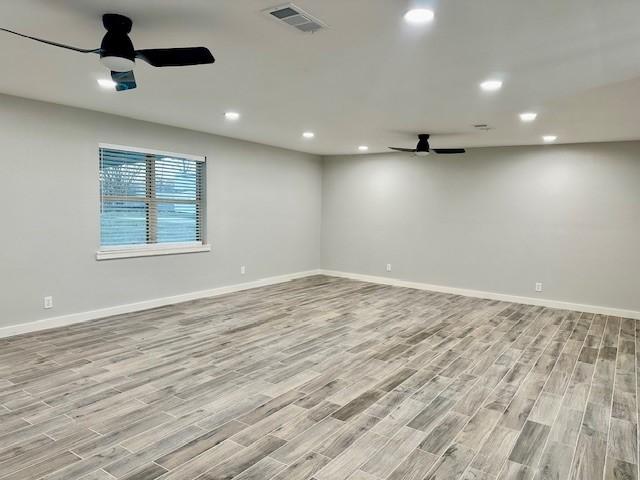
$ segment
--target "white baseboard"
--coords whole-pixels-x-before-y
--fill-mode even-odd
[[[615,308],[582,304],[539,298],[518,296],[482,291],[443,286],[422,283],[384,277],[337,271],[325,270],[321,270],[321,274],[373,283],[453,294],[471,297],[503,301],[522,304],[534,305],[567,310],[615,316],[634,319],[640,319],[640,311],[627,310]]]
[[[616,316],[626,318],[640,319],[640,311],[628,310],[538,298],[508,295],[499,293],[449,287],[376,276],[328,270],[312,270],[301,272],[271,277],[234,285],[218,287],[213,289],[148,300],[139,302],[61,316],[15,325],[0,328],[0,338],[65,326],[111,316],[135,312],[202,298],[213,297],[258,287],[282,283],[296,279],[320,274],[324,275],[351,279],[366,282],[424,290],[453,294],[471,297],[542,306],[561,309]]]
[[[271,277],[234,285],[218,287],[213,289],[187,293],[173,296],[142,301],[134,303],[105,308],[44,319],[26,323],[4,327],[0,327],[0,338],[65,326],[111,316],[135,312],[202,298],[212,297],[254,288],[282,283],[297,279],[320,274],[320,269]]]

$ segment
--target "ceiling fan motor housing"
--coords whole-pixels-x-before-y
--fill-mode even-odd
[[[419,141],[416,147],[416,154],[421,155],[426,155],[429,153],[430,149],[429,141],[430,135],[426,134],[423,134],[419,135]]]
[[[131,30],[132,24],[131,20],[125,16],[114,14],[105,14],[103,17],[103,24],[107,32],[103,38],[101,45],[100,57],[103,64],[112,71],[121,72],[132,71],[135,64],[135,52],[133,44],[128,35]]]

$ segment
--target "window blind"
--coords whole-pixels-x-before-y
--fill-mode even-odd
[[[101,147],[99,151],[100,165],[101,247],[117,247],[165,244],[203,243],[204,219],[204,191],[205,162],[192,159],[147,152],[138,150],[132,151]]]

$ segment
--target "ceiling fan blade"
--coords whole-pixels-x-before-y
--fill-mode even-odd
[[[210,51],[204,47],[189,47],[187,48],[146,49],[135,51],[136,57],[141,59],[153,66],[157,67],[180,66],[185,66],[205,64],[210,64],[216,62]]]
[[[3,28],[0,28],[0,31],[2,31],[25,38],[33,40],[42,43],[66,49],[82,53],[100,53],[100,48],[92,49],[84,49],[71,46],[39,38],[27,35],[17,32]]]
[[[433,149],[431,150],[437,154],[461,154],[466,153],[465,149]]]
[[[122,91],[135,89],[137,86],[135,79],[133,71],[122,72],[118,72],[112,71],[111,74],[112,79],[116,84],[116,91]]]
[[[388,147],[392,150],[408,153],[414,153],[418,150],[414,149],[403,148],[393,147]]]

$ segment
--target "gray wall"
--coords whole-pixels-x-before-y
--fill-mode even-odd
[[[318,157],[215,136],[97,113],[0,95],[0,200],[3,207],[0,230],[0,327],[45,318],[213,288],[267,277],[320,268],[321,186],[321,161]],[[94,260],[99,238],[97,146],[99,142],[119,144],[207,156],[208,202],[207,223],[212,252],[170,256],[101,261]],[[54,296],[54,310],[43,310],[42,304],[44,295]],[[239,265],[247,265],[247,275],[240,276]]]
[[[325,158],[323,176],[323,268],[348,272],[396,278],[445,286],[635,310],[640,311],[640,142],[473,149],[467,155],[416,157],[410,155],[390,154]],[[544,283],[544,293],[536,293],[534,284],[539,281]],[[391,274],[384,271],[387,263],[394,265]]]

